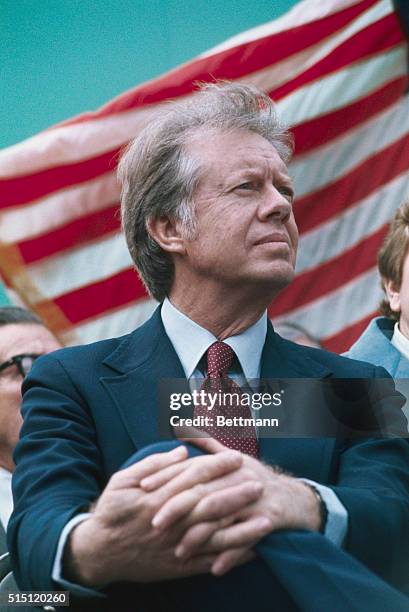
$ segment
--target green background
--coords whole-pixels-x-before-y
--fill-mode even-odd
[[[136,85],[159,75],[238,33],[276,18],[296,4],[298,0],[40,0],[0,0],[0,148],[10,146],[54,124],[84,111],[96,109],[113,97]],[[0,304],[8,301],[0,283]]]
[[[209,48],[242,31],[276,18],[295,4],[296,0],[32,0],[0,0],[0,147],[9,146],[55,123],[86,110],[95,109],[113,97],[142,82],[157,76]]]

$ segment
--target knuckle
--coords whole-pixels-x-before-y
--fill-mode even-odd
[[[260,480],[260,479],[256,473],[251,468],[247,466],[242,468],[241,472],[243,480]]]
[[[144,467],[150,468],[154,471],[160,468],[164,462],[164,454],[162,453],[158,453],[151,455],[144,460]]]
[[[189,476],[191,476],[195,479],[201,482],[206,482],[212,478],[212,472],[211,467],[208,462],[204,463],[192,464],[189,470]]]
[[[242,454],[238,451],[229,449],[216,455],[218,461],[223,467],[227,465],[229,466],[233,463],[239,465],[242,461]]]
[[[157,508],[157,504],[156,504],[153,496],[145,493],[139,495],[135,502],[135,511],[149,515],[154,513]]]
[[[115,472],[110,478],[108,485],[115,486],[119,485],[124,478],[123,473],[122,475],[121,471],[117,471],[119,472]]]
[[[198,500],[202,499],[206,492],[206,488],[205,487],[202,483],[198,483],[193,487],[192,491],[196,496]]]

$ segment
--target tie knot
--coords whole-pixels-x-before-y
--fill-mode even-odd
[[[234,358],[235,354],[231,347],[223,342],[217,341],[207,349],[207,364],[208,376],[211,378],[219,375],[222,377],[226,377]]]

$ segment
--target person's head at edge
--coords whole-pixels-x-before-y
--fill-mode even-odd
[[[293,279],[298,236],[292,209],[293,189],[286,165],[292,153],[292,137],[278,121],[273,102],[256,88],[237,84],[220,83],[203,86],[190,100],[172,105],[150,124],[128,148],[120,162],[119,175],[122,185],[122,221],[130,253],[150,294],[160,302],[167,296],[181,310],[214,333],[220,339],[238,333],[256,321],[277,293]]]
[[[17,443],[22,422],[20,409],[21,405],[21,386],[24,376],[32,365],[32,360],[36,357],[62,347],[58,341],[35,314],[18,306],[0,307],[0,466],[10,471],[14,471],[14,463],[11,455]]]
[[[380,310],[385,316],[399,322],[399,329],[403,335],[409,338],[409,222],[409,201],[398,208],[392,221],[388,232],[378,255],[378,266],[382,281],[385,297],[381,303]]]

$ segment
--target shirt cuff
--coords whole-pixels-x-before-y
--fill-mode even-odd
[[[64,587],[65,590],[68,590],[81,597],[106,597],[100,591],[85,587],[79,584],[64,580],[62,563],[65,546],[69,536],[74,527],[91,516],[91,513],[80,513],[71,519],[65,526],[62,531],[58,542],[57,549],[52,570],[52,579],[60,586]]]
[[[331,488],[307,479],[300,478],[301,480],[317,490],[327,510],[327,518],[324,535],[335,545],[341,548],[347,534],[348,526],[348,512],[335,493]]]

